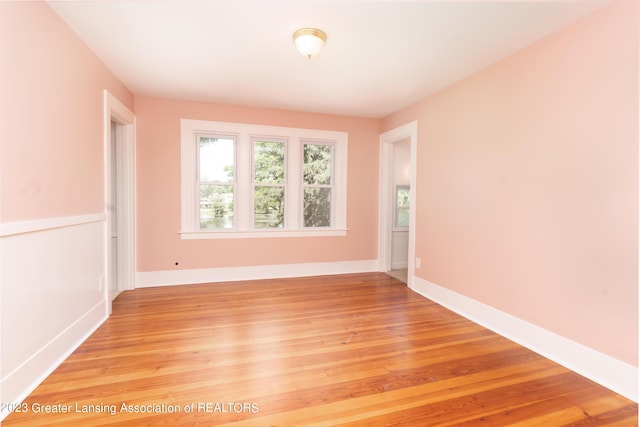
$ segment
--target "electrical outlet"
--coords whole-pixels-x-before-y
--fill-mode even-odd
[[[415,259],[415,267],[416,269],[420,269],[421,267],[421,258],[417,257]]]

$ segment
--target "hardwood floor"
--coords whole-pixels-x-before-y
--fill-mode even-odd
[[[415,294],[399,281],[380,273],[362,274],[139,289],[122,293],[113,304],[113,315],[30,395],[23,405],[24,413],[13,413],[3,422],[3,426],[296,426],[362,425],[371,426],[447,426],[451,425],[524,426],[636,426],[638,405]]]

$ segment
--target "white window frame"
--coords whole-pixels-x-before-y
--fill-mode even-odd
[[[288,139],[276,138],[269,136],[252,135],[251,140],[251,149],[252,157],[251,162],[252,174],[251,178],[252,182],[251,189],[252,196],[251,201],[251,228],[255,230],[280,230],[287,229],[287,219],[286,210],[289,202],[288,199],[288,184],[289,180],[288,159]],[[255,187],[284,187],[285,216],[283,228],[255,228]],[[261,141],[274,142],[283,144],[285,153],[284,154],[284,180],[283,184],[255,183],[255,143]]]
[[[332,142],[313,140],[302,140],[301,143],[302,151],[304,151],[304,145],[325,145],[331,147],[331,179],[330,184],[326,185],[312,184],[304,184],[302,175],[300,175],[301,185],[301,194],[302,202],[299,208],[301,211],[301,219],[302,223],[301,227],[307,230],[316,229],[314,230],[326,229],[329,227],[304,227],[304,188],[331,188],[331,207],[330,218],[334,217],[336,210],[335,208],[336,204],[335,200],[336,188],[336,172],[335,168],[336,144]],[[303,164],[303,159],[300,163]]]
[[[181,239],[267,238],[282,237],[345,236],[347,232],[347,171],[348,133],[344,132],[235,123],[187,119],[181,119],[181,228],[179,232]],[[198,217],[196,209],[199,205],[199,195],[194,184],[197,170],[197,137],[201,134],[219,134],[236,136],[236,189],[234,212],[235,228],[223,230],[199,230]],[[253,141],[255,137],[286,140],[286,174],[287,178],[285,210],[285,227],[274,229],[253,229]],[[335,194],[332,194],[332,227],[313,228],[303,227],[302,206],[302,148],[304,143],[330,143],[334,145],[334,157],[332,163],[335,185]]]
[[[194,185],[194,196],[199,203],[200,198],[199,193],[201,185],[206,185],[229,186],[233,187],[234,201],[234,227],[231,229],[235,229],[236,219],[235,212],[236,206],[237,184],[236,180],[237,172],[237,137],[234,135],[227,135],[207,133],[201,133],[196,135],[195,136],[195,154],[196,158],[195,167],[196,169]],[[200,137],[227,138],[232,139],[234,144],[233,151],[233,162],[234,172],[233,179],[230,181],[202,181],[200,177],[200,151],[199,147],[200,141]],[[201,223],[200,213],[197,207],[194,210],[196,228],[200,228],[199,224]]]
[[[400,184],[395,186],[394,200],[393,223],[393,231],[406,231],[410,228],[408,223],[406,226],[398,225],[398,220],[400,208],[398,206],[398,195],[399,191],[405,189],[410,192],[410,186],[405,184]],[[402,208],[410,213],[411,205],[411,200],[409,200],[409,208]]]

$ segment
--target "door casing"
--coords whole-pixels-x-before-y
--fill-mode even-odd
[[[409,138],[410,142],[410,192],[408,265],[407,284],[411,289],[413,284],[415,253],[416,185],[417,121],[413,121],[380,134],[379,197],[378,253],[378,270],[384,272],[391,270],[391,239],[393,227],[393,206],[394,200],[393,177],[394,160],[393,153],[393,143]]]
[[[104,94],[104,131],[105,211],[106,215],[105,228],[105,279],[104,295],[109,315],[111,311],[112,300],[120,291],[134,289],[135,285],[135,145],[134,135],[135,116],[129,109],[105,89]],[[111,275],[114,269],[117,273],[114,296],[111,287],[112,279]],[[117,249],[112,251],[111,238],[112,234],[117,236]],[[113,230],[113,216],[117,218],[116,225],[117,229]],[[112,140],[115,136],[115,154],[112,149]],[[114,162],[116,166],[116,177],[112,176]],[[110,200],[115,192],[117,200]],[[113,192],[112,185],[117,186],[117,191]],[[112,121],[115,125],[112,130]]]

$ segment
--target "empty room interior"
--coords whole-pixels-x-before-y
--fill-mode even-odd
[[[372,425],[637,425],[638,380],[639,160],[639,4],[636,0],[481,1],[111,1],[0,1],[0,421],[8,426],[85,425],[228,425],[233,426]]]

